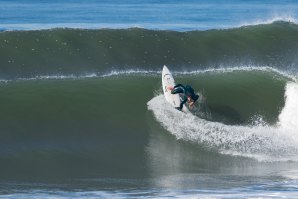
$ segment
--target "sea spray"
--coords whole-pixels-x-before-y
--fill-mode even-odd
[[[298,139],[297,128],[298,130],[297,115],[298,109],[297,102],[298,84],[290,82],[286,88],[286,104],[279,117],[280,121],[275,125],[268,126],[259,123],[253,126],[230,125],[226,125],[218,122],[208,121],[192,115],[177,111],[167,104],[162,95],[154,98],[148,102],[148,109],[153,111],[156,118],[168,131],[179,139],[197,143],[210,149],[218,151],[220,153],[254,158],[260,161],[298,161]]]
[[[294,82],[292,82],[287,84],[286,88],[285,97],[286,101],[285,106],[281,112],[279,116],[279,121],[278,126],[279,124],[280,128],[284,129],[287,131],[292,132],[296,139],[298,139],[298,84]]]

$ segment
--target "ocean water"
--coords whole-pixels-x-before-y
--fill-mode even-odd
[[[274,0],[267,0],[261,1],[253,0],[249,1],[241,0],[186,0],[182,2],[177,0],[171,1],[141,0],[125,0],[127,1],[115,0],[111,1],[105,0],[82,0],[62,0],[64,1],[54,0],[50,1],[44,0],[1,0],[0,5],[0,28],[3,30],[23,30],[51,28],[63,28],[67,27],[76,28],[96,29],[101,28],[127,28],[136,27],[150,29],[173,30],[183,31],[192,30],[198,30],[230,28],[261,23],[267,23],[279,20],[295,22],[297,18],[298,7],[296,0],[286,0],[282,1]]]
[[[59,1],[1,0],[0,8],[0,198],[246,198],[298,198],[298,28],[297,19],[298,3],[294,1],[222,1],[142,1],[138,0],[122,1],[86,1],[69,0]],[[195,113],[183,113],[172,108],[163,98],[161,84],[161,72],[163,65],[168,65],[177,83],[191,84],[200,95],[199,108]]]

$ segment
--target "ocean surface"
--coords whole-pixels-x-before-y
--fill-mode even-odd
[[[259,1],[229,0],[197,1],[193,0],[179,1],[130,0],[126,1],[30,0],[0,0],[0,198],[201,198],[298,198],[298,2],[289,0],[283,1]],[[163,98],[161,84],[161,70],[165,64],[171,70],[177,83],[190,84],[201,95],[195,114],[180,112],[172,108]]]

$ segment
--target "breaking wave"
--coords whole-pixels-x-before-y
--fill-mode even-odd
[[[285,91],[285,104],[281,112],[278,117],[278,122],[275,124],[268,124],[262,121],[262,118],[256,116],[253,124],[243,125],[229,125],[218,122],[205,120],[189,113],[183,113],[172,108],[166,101],[162,95],[156,96],[148,102],[148,109],[152,110],[158,122],[178,139],[194,142],[205,147],[209,150],[214,150],[224,154],[228,154],[236,156],[242,156],[254,158],[260,161],[298,161],[298,135],[297,131],[298,127],[298,83],[291,81],[286,84]]]

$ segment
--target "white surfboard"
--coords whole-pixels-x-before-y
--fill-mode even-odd
[[[164,95],[166,99],[170,104],[176,108],[178,108],[180,105],[180,99],[179,94],[171,94],[171,90],[167,88],[169,87],[173,87],[175,86],[175,82],[173,77],[171,73],[167,67],[165,66],[163,67],[162,76],[162,83],[164,94]]]

